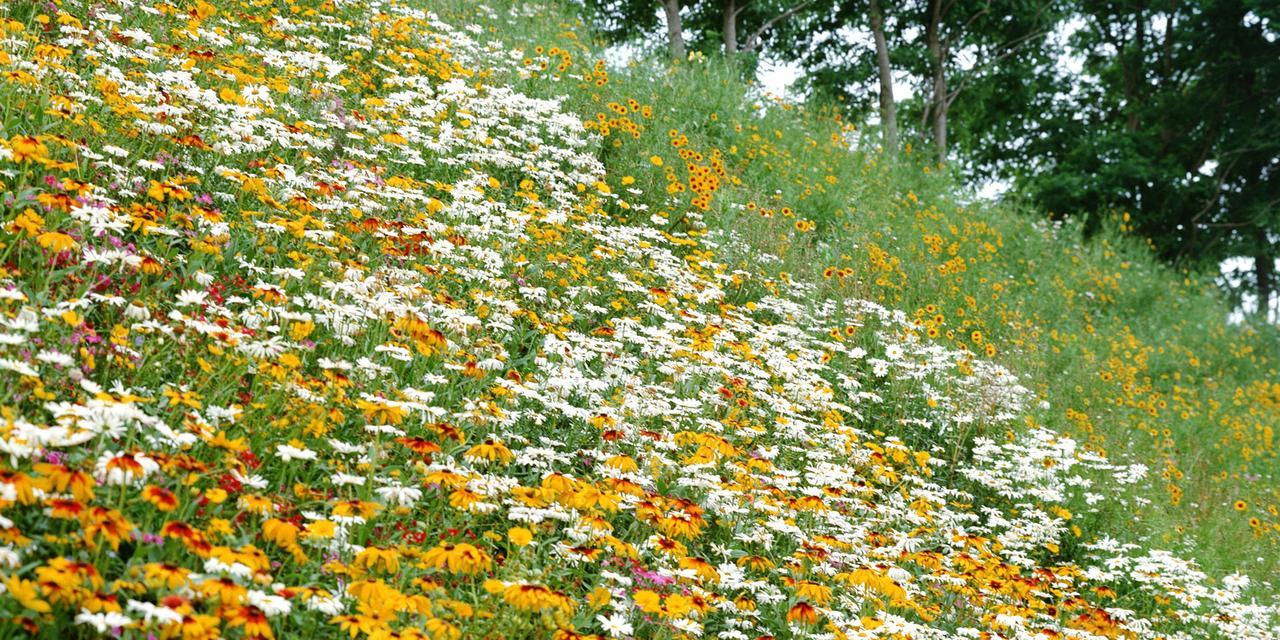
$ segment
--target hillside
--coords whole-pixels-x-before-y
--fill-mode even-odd
[[[0,637],[741,638],[1274,638],[1280,621],[1275,424],[1280,421],[1275,332],[1227,324],[1228,309],[1198,277],[1160,269],[1119,219],[1105,237],[1083,245],[1074,226],[1043,224],[1013,203],[969,205],[945,167],[881,155],[832,113],[761,100],[719,61],[609,68],[586,26],[561,5],[413,1],[96,3],[6,3],[0,15],[0,186],[3,205],[0,472]]]

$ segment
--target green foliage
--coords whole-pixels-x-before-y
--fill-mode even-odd
[[[1081,2],[1080,14],[1085,22],[1072,39],[1075,47],[1085,53],[1083,79],[1075,79],[1075,90],[1037,117],[1043,133],[1025,148],[1027,160],[1010,162],[1010,170],[1042,206],[1056,213],[1085,213],[1094,229],[1099,214],[1110,208],[1132,211],[1138,233],[1151,238],[1161,257],[1172,261],[1213,263],[1229,256],[1263,254],[1273,259],[1280,189],[1273,177],[1280,163],[1280,42],[1245,1],[1222,0],[1194,3]]]

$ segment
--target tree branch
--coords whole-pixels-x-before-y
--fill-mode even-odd
[[[1223,186],[1226,182],[1239,158],[1235,157],[1229,164],[1224,167],[1220,167],[1218,174],[1218,179],[1213,191],[1213,195],[1201,210],[1193,216],[1191,220],[1192,224],[1197,224],[1200,219],[1209,213],[1218,202],[1221,195]],[[1217,226],[1215,225],[1204,225],[1207,226]]]
[[[1047,36],[1051,31],[1045,30],[1043,31],[1029,34],[1006,43],[1004,50],[999,54],[968,70],[954,90],[949,92],[945,99],[948,107],[969,84],[975,73],[994,65],[1014,54],[1023,46],[1034,40]]]
[[[765,22],[763,25],[749,36],[742,50],[745,52],[753,52],[757,47],[762,36],[766,32],[776,24],[788,18],[802,10],[816,0],[805,0]]]

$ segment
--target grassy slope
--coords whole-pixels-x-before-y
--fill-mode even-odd
[[[823,110],[761,104],[732,66],[718,59],[669,67],[648,62],[610,71],[606,84],[551,81],[556,66],[519,83],[529,93],[563,98],[568,109],[592,120],[598,114],[614,122],[599,153],[611,173],[634,176],[646,193],[664,193],[674,181],[685,188],[671,200],[646,203],[661,212],[692,199],[688,167],[654,165],[651,156],[674,157],[673,140],[688,138],[683,148],[702,154],[704,167],[718,154],[728,175],[711,197],[704,221],[712,232],[732,230],[751,244],[737,259],[759,263],[770,253],[778,275],[819,283],[818,296],[861,296],[916,313],[922,334],[987,354],[1019,373],[1043,401],[1033,420],[1080,437],[1109,455],[1148,464],[1152,472],[1139,497],[1150,505],[1135,513],[1094,513],[1076,519],[1086,539],[1092,529],[1125,532],[1154,546],[1188,551],[1213,573],[1243,568],[1262,576],[1280,571],[1280,479],[1276,475],[1275,429],[1280,420],[1280,384],[1275,357],[1280,344],[1275,330],[1227,325],[1229,309],[1205,277],[1177,273],[1156,264],[1140,239],[1126,235],[1122,218],[1100,237],[1083,244],[1077,227],[1049,225],[1018,202],[963,206],[962,182],[910,153],[894,162],[866,144],[846,144],[860,132]],[[525,20],[515,24],[462,3],[431,3],[445,18],[481,23],[517,47],[565,50],[552,58],[580,71],[596,63],[603,51],[572,11],[560,6],[524,7]],[[629,112],[624,123],[608,106],[630,99],[652,107],[651,117]],[[669,228],[688,228],[689,220],[673,219]],[[797,221],[813,222],[813,229],[797,230]]]
[[[961,212],[955,203],[958,186],[935,167],[925,170],[909,157],[890,165],[873,153],[849,149],[845,139],[855,132],[822,113],[770,108],[752,110],[743,86],[731,69],[717,63],[685,65],[669,73],[665,68],[638,67],[630,71],[603,70],[595,64],[600,50],[585,42],[584,28],[556,6],[539,8],[522,4],[497,10],[477,8],[474,3],[430,1],[452,24],[487,24],[492,33],[528,47],[533,69],[549,58],[549,70],[557,66],[580,78],[584,73],[594,82],[582,84],[568,75],[555,81],[551,71],[521,78],[505,69],[492,70],[498,77],[471,81],[501,88],[514,83],[522,92],[563,98],[567,108],[592,120],[598,112],[610,131],[601,128],[602,144],[597,155],[609,167],[608,185],[616,190],[632,179],[642,189],[627,198],[633,205],[646,205],[645,222],[690,234],[710,233],[719,236],[717,260],[731,260],[768,272],[776,279],[797,278],[814,284],[812,305],[848,295],[874,299],[907,311],[920,309],[918,331],[927,335],[932,329],[938,332],[936,340],[954,347],[961,344],[992,355],[1020,371],[1048,404],[1027,421],[1083,434],[1113,455],[1126,456],[1155,466],[1154,483],[1142,492],[1151,502],[1140,514],[1092,511],[1084,505],[1070,505],[1077,538],[1084,542],[1104,533],[1127,533],[1134,538],[1152,538],[1144,547],[1176,547],[1183,543],[1175,528],[1184,523],[1191,534],[1187,542],[1204,541],[1203,546],[1192,549],[1215,575],[1239,568],[1256,577],[1253,588],[1260,593],[1275,593],[1266,580],[1276,556],[1271,547],[1275,534],[1255,536],[1248,518],[1263,518],[1273,528],[1275,517],[1264,510],[1274,499],[1263,492],[1275,484],[1263,471],[1274,462],[1265,433],[1275,402],[1273,389],[1250,385],[1253,380],[1274,377],[1265,361],[1242,351],[1252,348],[1257,353],[1268,347],[1262,335],[1230,335],[1224,323],[1225,309],[1208,294],[1206,287],[1180,283],[1156,269],[1134,241],[1115,237],[1110,245],[1074,246],[1072,230],[1040,230],[1013,209],[977,208]],[[277,580],[276,585],[315,585],[342,589],[346,574],[361,579],[358,599],[363,607],[381,603],[377,613],[398,621],[402,614],[385,608],[402,607],[406,594],[426,594],[435,602],[433,621],[452,621],[477,634],[477,629],[498,629],[505,637],[532,637],[524,634],[537,625],[563,626],[571,612],[578,625],[595,627],[594,608],[558,604],[495,608],[498,617],[469,620],[470,602],[487,608],[496,600],[514,604],[507,590],[523,595],[520,585],[536,588],[555,603],[584,599],[597,565],[566,565],[561,556],[549,555],[550,538],[527,553],[514,551],[515,539],[503,544],[503,531],[509,524],[503,511],[488,514],[470,511],[463,500],[470,500],[461,490],[446,495],[441,480],[453,475],[430,475],[412,447],[383,448],[378,442],[382,430],[366,426],[398,421],[404,418],[376,400],[386,391],[397,395],[405,383],[442,371],[443,356],[424,354],[370,379],[334,377],[330,387],[347,413],[313,412],[322,404],[296,401],[285,381],[304,379],[288,377],[288,368],[301,367],[301,357],[280,358],[281,365],[262,357],[259,362],[233,355],[215,361],[216,365],[204,361],[204,352],[222,357],[227,351],[197,335],[181,334],[181,340],[150,339],[136,344],[146,352],[137,371],[109,370],[109,364],[94,374],[105,383],[113,377],[151,391],[165,390],[166,403],[157,408],[183,412],[188,401],[213,407],[231,403],[248,403],[241,424],[192,445],[188,461],[202,465],[200,473],[186,473],[180,486],[169,472],[155,474],[153,481],[181,489],[178,509],[170,514],[150,508],[150,503],[132,498],[131,489],[100,490],[100,502],[116,506],[94,510],[93,513],[125,513],[141,533],[160,529],[160,523],[186,519],[217,533],[219,543],[251,551],[226,557],[248,557],[263,564],[264,583]],[[325,293],[316,297],[320,303],[330,298],[357,300],[368,307],[372,298],[341,298],[327,285],[348,277],[349,266],[362,265],[389,287],[405,274],[393,270],[394,265],[423,267],[422,276],[408,278],[424,299],[414,313],[429,314],[438,310],[431,286],[448,294],[462,306],[470,302],[487,307],[465,276],[438,276],[435,257],[400,261],[395,244],[382,239],[383,224],[430,221],[431,207],[423,214],[416,205],[397,202],[397,193],[381,194],[383,183],[370,175],[346,176],[351,167],[325,161],[332,158],[321,144],[285,149],[281,146],[270,147],[270,155],[234,157],[180,150],[166,137],[132,132],[132,116],[95,108],[92,115],[103,118],[104,139],[128,146],[148,158],[160,150],[175,150],[208,178],[200,187],[230,203],[225,210],[234,226],[212,253],[187,250],[183,240],[170,244],[163,234],[136,234],[140,244],[172,265],[181,265],[172,272],[146,273],[142,268],[131,274],[142,286],[137,298],[156,318],[186,319],[175,307],[189,305],[178,294],[205,268],[220,284],[246,272],[235,261],[218,259],[213,254],[250,258],[271,266],[306,265],[304,282],[263,285],[263,297],[271,293],[271,286],[286,288],[290,296],[309,290]],[[353,559],[354,549],[342,547],[344,556],[329,562],[327,553],[291,558],[290,546],[301,552],[295,540],[300,530],[251,516],[248,504],[265,516],[278,508],[281,519],[314,508],[344,516],[353,509],[377,508],[370,502],[376,477],[378,485],[389,475],[432,490],[409,507],[384,510],[384,516],[351,525],[351,539],[370,546]],[[343,236],[344,247],[332,251],[349,261],[315,260],[320,245],[256,224],[268,221],[285,230],[297,221],[270,213],[264,217],[259,205],[270,206],[263,186],[269,183],[280,197],[295,191],[281,188],[291,177],[274,165],[309,167],[318,181],[312,193],[322,204],[375,210],[390,203],[384,218],[337,207],[320,215],[333,217],[350,237]],[[867,410],[872,417],[850,428],[901,437],[913,449],[964,456],[978,426],[949,432],[945,442],[934,432],[910,426],[909,418],[945,414],[945,408],[927,411],[919,392],[926,383],[889,376],[881,386],[871,387],[886,399]],[[468,460],[500,456],[473,405],[487,374],[474,365],[469,349],[450,352],[459,359],[433,396],[432,406],[451,407],[466,421],[468,435],[459,434],[437,458],[470,466]],[[25,553],[22,571],[31,576],[41,556],[52,560],[65,555],[91,559],[101,574],[114,579],[150,560],[197,567],[196,556],[176,542],[142,547],[137,555],[132,547],[120,555],[100,544],[101,554],[70,533],[47,538]],[[530,249],[534,261],[513,274],[527,273],[534,284],[567,290],[565,256],[611,255],[595,253],[595,236],[575,231],[565,234],[551,225],[533,224],[527,232],[517,228],[510,237],[523,239],[538,234]],[[46,270],[39,239],[14,240],[15,262],[21,266],[18,283],[35,304],[52,308],[78,296],[74,287],[91,281],[81,265]],[[314,337],[314,350],[300,351],[312,363],[317,357],[355,358],[387,344],[402,326],[379,315],[360,328],[358,340],[342,341],[330,333],[332,327],[289,325],[288,333]],[[513,368],[543,360],[549,375],[574,369],[573,363],[539,353],[543,338],[537,331],[526,330],[524,319],[509,329],[484,330],[468,337],[482,354],[494,350],[510,356]],[[7,89],[1,98],[12,107],[3,113],[5,135],[70,131],[79,137],[86,130],[77,123],[60,123],[45,102],[28,102],[28,95],[45,96],[45,86],[38,91]],[[439,565],[425,559],[440,556],[446,540],[473,535],[473,527],[482,537],[475,542],[495,554],[501,548],[511,552],[492,575],[518,581],[509,586],[484,583],[485,593],[480,593],[482,577],[488,577],[489,559],[445,576]],[[425,163],[417,169],[406,169],[422,183],[414,187],[396,172],[387,181],[426,194],[428,186],[467,184],[466,179],[491,171],[515,185],[506,173],[522,176],[508,165]],[[305,438],[316,447],[337,448],[319,441],[323,435],[352,439],[375,446],[368,463],[346,462],[339,451],[322,462],[293,464],[277,448],[285,438]],[[390,83],[382,84],[392,74],[400,73],[403,56],[348,57],[356,68],[341,80],[352,83],[347,103],[384,96]],[[587,266],[611,270],[624,264],[642,285],[632,300],[606,283],[597,302],[609,305],[609,297],[622,297],[622,308],[653,309],[642,305],[654,290],[644,288],[708,280],[672,278],[668,262],[648,275],[639,267],[640,261],[620,258]],[[577,429],[578,422],[553,412],[556,422],[524,421],[501,433],[522,444],[549,431],[567,441],[561,444],[566,451],[589,449],[598,436],[592,429]],[[775,308],[766,304],[760,314],[748,301],[764,299],[760,289],[771,284],[749,276],[740,286],[724,286],[728,302],[749,309],[767,322],[740,326],[792,328],[806,322],[806,328],[845,324],[839,317],[812,322],[811,314],[796,314],[796,323],[776,316],[765,318]],[[1151,599],[1145,590],[1124,580],[1110,582],[1111,597],[1096,588],[1087,593],[1099,606],[1134,608],[1139,615],[1162,618],[1163,595]],[[317,140],[343,140],[367,158],[390,152],[377,135],[398,131],[397,119],[383,119],[380,110],[370,105],[369,136],[339,138],[343,129],[333,127],[333,119]],[[448,198],[454,206],[436,211],[442,219],[460,220],[473,241],[509,250],[484,232],[504,231],[478,215],[478,196]],[[46,516],[45,506],[31,499],[26,504],[1,505],[21,526],[10,527],[9,535],[28,529],[31,532],[76,531],[76,522],[52,522]],[[244,489],[228,482],[230,468],[239,471],[242,460],[221,450],[250,453],[244,457],[259,464],[267,497],[245,493],[231,500],[222,484],[231,485],[233,494]],[[982,617],[994,617],[998,610],[955,605],[957,601],[930,591],[930,604],[947,613],[939,628],[977,625]],[[655,495],[691,495],[671,480],[681,476],[671,470],[691,463],[644,452],[641,459],[654,461],[651,470]],[[331,618],[328,613],[304,610],[300,603],[284,618],[277,616],[278,638],[298,633],[304,620],[310,630],[316,622],[348,624],[347,617]],[[661,373],[664,384],[670,378],[671,388],[681,398],[695,397],[707,410],[714,410],[712,378],[676,381],[677,373]],[[965,570],[967,584],[974,588],[967,598],[985,603],[989,595],[993,606],[1004,596],[987,578],[997,574]],[[74,623],[63,619],[79,603],[63,601],[54,612],[40,616],[46,637],[57,636]],[[540,466],[516,465],[483,477],[535,484],[544,478]],[[744,524],[717,519],[716,532],[701,537],[694,552],[707,556],[712,543],[736,539],[732,534]],[[767,628],[785,628],[796,598],[765,604]],[[74,314],[45,314],[44,330],[57,339],[83,320]],[[242,184],[212,172],[213,166],[229,163],[263,176],[252,190],[246,177]],[[1082,556],[1069,538],[1060,553],[1056,544],[1037,550],[1037,563],[1046,551],[1053,556],[1043,562],[1070,563]],[[887,498],[881,506],[892,515],[891,501],[906,510],[906,492],[900,493],[886,474],[875,496]],[[637,541],[649,531],[631,513],[616,514],[620,535]],[[403,541],[420,534],[427,545],[439,539],[441,544],[426,552],[407,543],[394,546],[387,535],[390,526],[412,526],[401,533]],[[810,449],[789,446],[779,461],[782,473],[795,474],[795,466],[809,460]],[[398,53],[404,45],[398,39],[428,33],[419,30],[385,31],[378,35],[379,46]],[[1160,477],[1166,459],[1177,466],[1168,472],[1185,493],[1177,509],[1168,509],[1171,494]],[[583,307],[584,312],[562,321],[581,333],[597,327],[596,311]],[[792,587],[800,565],[779,566],[761,574]],[[103,309],[85,311],[86,323],[101,327],[124,312]],[[165,40],[166,20],[136,13],[130,16]],[[344,5],[359,34],[379,30],[371,29],[359,5]],[[79,393],[71,376],[50,376],[54,393]],[[290,96],[306,114],[323,107],[303,91]],[[698,255],[703,249],[688,249],[688,254],[654,253],[690,261],[689,274],[705,260]],[[346,478],[341,487],[329,471],[366,473],[357,490]],[[210,609],[207,599],[195,604],[224,618],[251,611],[233,608]],[[369,575],[388,580],[396,587],[388,591],[366,589]],[[238,19],[265,19],[270,13],[240,5]],[[557,136],[539,131],[536,138],[554,153],[557,144],[567,144]],[[98,451],[73,450],[73,464],[88,466]],[[77,229],[68,216],[50,214],[47,226]],[[756,446],[748,429],[736,429],[731,433],[740,446]],[[8,596],[0,606],[10,612],[36,609]],[[972,486],[964,487],[976,497],[955,499],[984,505],[990,497]],[[847,574],[841,589],[848,592],[849,580],[868,588],[866,575]],[[307,523],[307,537],[333,537],[316,523]],[[119,63],[137,73],[149,65],[140,57]],[[347,196],[325,194],[331,184],[346,184],[352,189]],[[180,380],[198,392],[194,398],[177,392],[171,383]],[[10,175],[26,188],[29,170],[23,165]],[[6,586],[12,592],[47,588],[30,582]],[[636,99],[636,107],[610,112],[610,103]],[[1061,612],[1077,628],[1091,620],[1076,618],[1075,609]],[[630,592],[616,604],[630,612],[636,595]],[[446,123],[466,122],[468,114],[460,111],[448,114]],[[777,418],[766,407],[752,405],[753,416]],[[939,484],[966,485],[964,478],[942,475]],[[805,513],[793,514],[806,528],[819,520]],[[691,198],[706,206],[705,213],[689,215]],[[149,193],[120,194],[130,202],[155,197]],[[665,238],[671,244],[691,245],[682,233]],[[10,394],[24,405],[22,411],[38,403],[24,395]],[[705,322],[724,322],[732,316],[723,309],[718,320],[713,312]],[[811,452],[829,454],[830,441],[821,441]],[[575,205],[586,211],[594,195],[584,195]],[[792,548],[771,548],[770,554],[784,559]],[[153,598],[177,587],[169,585],[150,589]],[[856,332],[855,340],[894,342]],[[794,441],[771,433],[761,443]],[[560,468],[576,476],[578,462],[564,463]],[[1255,622],[1256,638],[1266,636],[1266,623]],[[1229,469],[1223,480],[1213,480],[1207,472]],[[33,23],[34,5],[24,8],[23,20]],[[555,183],[558,193],[571,191],[567,179]],[[1258,472],[1254,483],[1232,473]],[[1236,460],[1246,450],[1255,455],[1241,466]],[[1230,508],[1237,498],[1245,500],[1243,513]],[[939,465],[939,475],[965,465]],[[427,618],[406,613],[410,626]],[[1218,326],[1218,335],[1202,332],[1200,326]],[[451,434],[448,424],[433,424],[430,428]],[[762,496],[765,489],[753,475],[748,477]],[[877,579],[878,591],[897,584]],[[495,199],[507,196],[491,181]],[[210,123],[220,123],[224,116],[208,113]],[[85,274],[83,281],[65,277],[66,273]],[[870,379],[865,371],[850,372],[855,378]],[[820,351],[811,350],[806,357],[817,362]],[[85,175],[82,165],[70,165],[77,175]],[[537,528],[541,538],[556,526]],[[866,512],[859,511],[858,524],[868,522]],[[106,537],[98,534],[84,534],[84,541]],[[151,91],[154,102],[170,98]],[[997,620],[982,620],[983,626],[1002,624]],[[335,497],[360,497],[334,504]],[[125,589],[126,582],[113,583],[111,589]],[[528,584],[531,579],[547,583],[547,587]],[[1162,311],[1159,315],[1143,310],[1154,306]],[[988,501],[1007,508],[1009,500]],[[968,554],[955,544],[956,557]],[[1016,573],[1017,570],[1001,564],[993,566]],[[234,49],[219,50],[218,56],[227,56]],[[176,59],[155,65],[187,63]],[[436,638],[460,636],[433,632]],[[212,106],[225,110],[220,97]],[[644,318],[655,325],[662,316]],[[246,66],[256,66],[255,58],[247,58]],[[91,67],[78,68],[88,78]],[[513,11],[525,17],[512,22]],[[95,446],[116,446],[116,443],[98,442]],[[176,464],[173,456],[162,456],[168,463]],[[339,221],[348,212],[355,220]],[[547,329],[548,332],[568,331],[563,327]],[[1142,428],[1157,428],[1155,437]],[[1264,566],[1250,559],[1262,556]],[[230,1],[221,9],[231,13]],[[304,11],[304,6],[281,10]],[[555,608],[559,619],[546,612]],[[419,443],[428,451],[432,442]],[[620,223],[613,231],[625,232]]]

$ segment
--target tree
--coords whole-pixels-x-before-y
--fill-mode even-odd
[[[680,0],[579,0],[589,17],[595,30],[609,42],[614,44],[634,41],[662,33],[662,37],[672,59],[681,60],[687,58],[686,37],[682,13],[682,4]]]
[[[680,4],[680,0],[661,0],[670,52],[673,59],[682,60],[687,57],[684,38]]]
[[[1010,74],[1031,79],[1038,74],[1049,57],[1045,46],[1046,38],[1062,19],[1060,4],[1052,0],[927,0],[921,20],[923,24],[925,55],[924,73],[929,79],[921,112],[921,129],[929,130],[938,162],[946,162],[949,151],[950,114],[957,100],[965,93],[979,109],[990,111],[991,107],[984,103],[994,97],[1018,113],[1032,97],[1004,81]],[[1014,96],[1022,99],[1023,104],[1008,104]]]
[[[1207,267],[1233,256],[1248,257],[1253,265],[1247,283],[1259,299],[1259,310],[1265,312],[1276,290],[1276,242],[1280,229],[1280,77],[1280,42],[1274,5],[1246,0],[1084,0],[1078,4],[1083,27],[1073,37],[1074,48],[1085,53],[1081,77],[1071,79],[1071,88],[1037,119],[1040,134],[1026,146],[1027,156],[1038,160],[1010,164],[1019,186],[1052,212],[1084,214],[1088,231],[1096,229],[1102,214],[1110,210],[1130,211],[1136,231],[1150,239],[1158,255],[1172,263]]]
[[[892,69],[884,29],[884,16],[877,0],[869,0],[869,9],[868,16],[875,46],[879,84],[879,96],[880,116],[883,135],[884,148],[888,151],[896,150],[898,145],[896,105],[893,93]]]
[[[668,50],[673,59],[685,59],[690,49],[710,54],[720,49],[727,57],[734,57],[741,53],[757,53],[775,28],[814,5],[817,0],[711,0],[684,2],[675,0],[615,0],[580,0],[591,16],[595,27],[610,42],[619,43],[639,40],[657,33],[662,21]]]
[[[789,3],[780,3],[757,0],[746,0],[740,4],[737,0],[724,0],[720,8],[723,49],[726,56],[732,57],[739,52],[753,53],[758,49],[763,39],[775,26],[810,7],[817,0],[800,0]],[[740,22],[753,24],[757,27],[749,33],[745,41],[739,41],[738,28]]]
[[[1029,102],[1033,96],[1006,82],[1011,69],[1022,75],[1035,76],[1052,60],[1044,40],[1063,16],[1059,0],[909,0],[882,5],[870,0],[828,1],[807,20],[782,34],[789,42],[774,49],[804,67],[809,88],[845,102],[854,113],[869,108],[873,97],[879,97],[881,126],[897,130],[899,105],[914,114],[919,123],[916,134],[931,144],[939,161],[949,158],[952,109],[963,99],[974,103],[963,108],[980,113],[982,101],[998,98],[1008,104],[1016,97]],[[895,70],[910,81],[915,96],[901,105],[892,99],[893,75]]]
[[[905,49],[901,33],[904,26],[900,12],[885,11],[878,0],[824,0],[817,3],[801,17],[785,25],[773,33],[775,55],[798,64],[804,72],[800,81],[812,98],[836,101],[854,119],[867,115],[878,107],[886,148],[896,147],[898,103],[893,94],[895,64]],[[888,3],[889,9],[901,9],[898,3]]]

